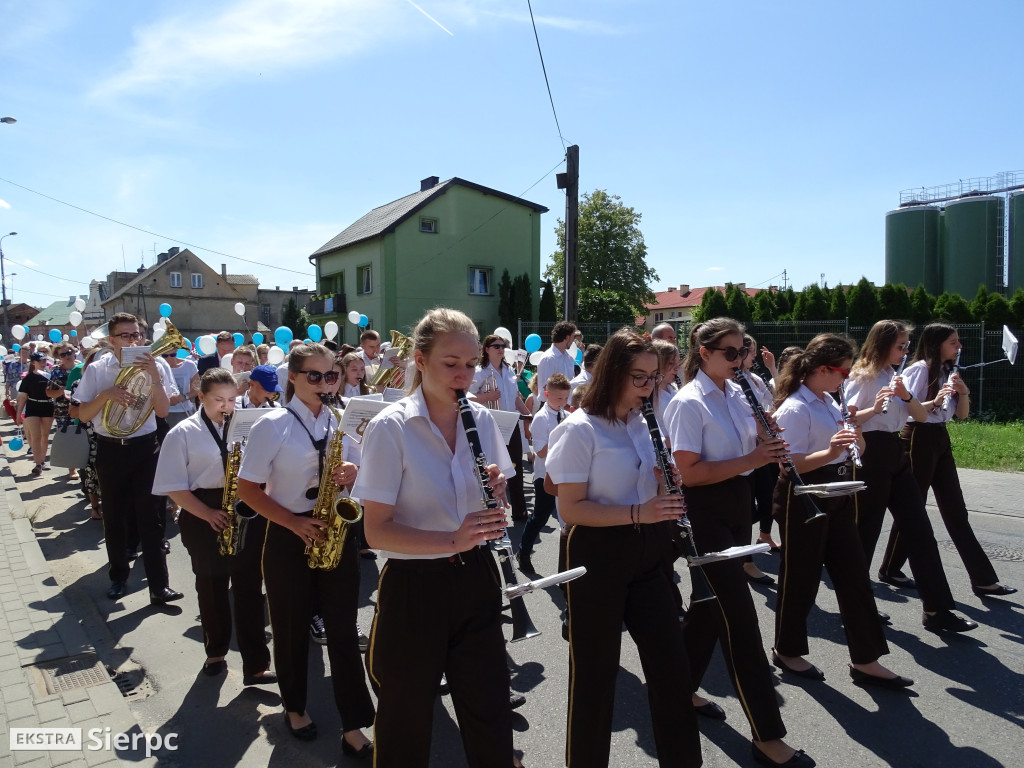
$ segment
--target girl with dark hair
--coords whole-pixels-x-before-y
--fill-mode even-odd
[[[28,372],[20,382],[16,409],[16,425],[23,426],[35,464],[31,472],[32,476],[39,476],[42,471],[52,469],[46,462],[49,435],[54,419],[54,404],[47,392],[49,381],[47,374],[47,355],[41,351],[32,351],[29,356]]]
[[[876,323],[869,332],[851,375],[847,396],[850,406],[855,409],[854,423],[863,428],[866,447],[862,458],[863,468],[854,470],[854,479],[865,481],[866,487],[854,499],[858,532],[868,569],[882,528],[886,507],[890,510],[896,527],[903,531],[906,550],[916,582],[892,565],[889,552],[884,556],[878,574],[879,580],[899,588],[918,588],[922,601],[924,626],[928,629],[961,632],[975,629],[977,624],[952,613],[955,603],[943,569],[936,541],[925,509],[924,498],[915,480],[905,448],[899,439],[899,431],[909,418],[923,421],[926,412],[921,403],[906,387],[902,377],[895,376],[895,371],[909,350],[910,327],[899,321],[883,320]]]
[[[914,363],[905,370],[906,389],[923,404],[927,418],[908,422],[900,435],[909,454],[911,467],[923,499],[931,488],[943,522],[967,570],[974,594],[980,597],[1003,596],[1015,593],[1017,589],[1000,584],[994,569],[971,527],[958,476],[946,423],[953,418],[966,419],[969,414],[969,390],[958,374],[950,372],[961,345],[956,328],[945,323],[933,323],[924,328],[916,350]],[[882,568],[884,572],[897,573],[907,558],[908,543],[898,524],[894,524]]]
[[[803,658],[809,652],[806,619],[815,601],[823,568],[827,569],[835,590],[851,655],[850,675],[855,683],[893,688],[912,686],[913,681],[895,674],[878,663],[878,658],[889,652],[873,596],[864,552],[856,544],[856,508],[850,495],[815,500],[825,514],[808,522],[805,509],[795,498],[789,474],[780,474],[773,502],[783,541],[773,657],[779,668],[804,678],[824,680],[824,673]],[[847,480],[853,474],[848,452],[853,444],[864,447],[860,433],[843,425],[842,412],[830,393],[837,391],[848,377],[855,353],[854,344],[839,336],[823,334],[814,338],[803,353],[793,358],[781,374],[776,393],[775,419],[787,437],[794,466],[808,485]]]
[[[643,397],[650,397],[661,378],[658,359],[649,340],[626,328],[615,333],[603,348],[581,406],[562,422],[546,459],[546,473],[558,487],[559,514],[572,528],[567,541],[566,568],[587,567],[586,577],[568,583],[570,665],[566,759],[569,768],[608,766],[615,690],[623,623],[636,642],[648,687],[655,742],[660,766],[700,766],[702,761],[696,719],[686,693],[690,680],[672,582],[664,563],[672,557],[671,529],[685,509],[681,496],[666,495],[655,471],[656,457],[648,428],[640,410]]]
[[[786,454],[782,439],[759,438],[755,419],[740,387],[731,379],[751,349],[744,344],[743,326],[733,319],[717,318],[694,326],[690,332],[689,349],[684,365],[685,384],[666,409],[668,439],[684,485],[694,542],[700,555],[750,543],[751,471]],[[708,716],[725,718],[724,710],[696,695],[717,641],[721,643],[728,672],[752,731],[751,755],[761,765],[805,768],[816,764],[803,750],[795,750],[782,740],[786,734],[759,628],[758,619],[740,560],[728,559],[702,567],[717,599],[692,603],[682,627],[691,673],[689,684],[693,705]]]

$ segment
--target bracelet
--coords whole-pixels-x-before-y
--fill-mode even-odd
[[[909,395],[911,396],[906,399],[900,398],[903,402],[907,403],[911,402],[914,398],[914,395]]]

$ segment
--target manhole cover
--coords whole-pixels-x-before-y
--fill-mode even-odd
[[[146,677],[143,668],[118,672],[108,670],[111,674],[111,678],[118,688],[124,698],[134,701],[147,698],[154,693],[154,689]]]
[[[88,653],[41,663],[32,667],[38,692],[41,697],[106,683],[110,679],[106,670],[95,653]]]
[[[1020,562],[1024,561],[1024,551],[1010,547],[986,544],[981,544],[983,550],[988,556],[992,560],[1011,562]],[[946,551],[957,553],[957,549],[951,540],[944,540],[937,543]]]

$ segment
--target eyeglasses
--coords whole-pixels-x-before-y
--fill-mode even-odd
[[[66,350],[66,351],[59,353],[59,357],[73,357],[75,354],[75,352],[71,350]]]
[[[741,360],[746,358],[751,351],[750,347],[745,346],[739,349],[729,346],[731,347],[707,347],[705,348],[714,351],[721,351],[728,362],[733,362],[739,359]]]
[[[907,352],[909,350],[910,346],[910,342],[908,341],[898,345],[898,349],[903,352]]]
[[[171,353],[167,354],[162,354],[161,357],[166,359],[169,358],[174,358],[177,356],[176,353]]]
[[[507,345],[503,344],[496,343],[494,344],[489,345],[488,344],[489,348],[505,350],[507,347]]]
[[[337,371],[322,372],[313,370],[298,371],[305,375],[309,384],[314,385],[318,384],[322,380],[329,385],[336,383],[340,377],[340,373]]]
[[[140,332],[136,332],[132,333],[124,332],[126,333],[113,334],[111,335],[117,337],[126,342],[142,340],[145,336]]]
[[[832,366],[830,365],[824,366],[831,370],[841,374],[844,380],[848,378],[851,372],[851,369]]]
[[[651,383],[658,384],[664,379],[664,375],[660,373],[650,374],[631,374],[632,382],[635,387],[642,388]]]

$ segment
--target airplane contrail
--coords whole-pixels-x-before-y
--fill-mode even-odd
[[[455,35],[421,7],[411,0],[406,1],[429,19],[436,25],[451,36]]]

